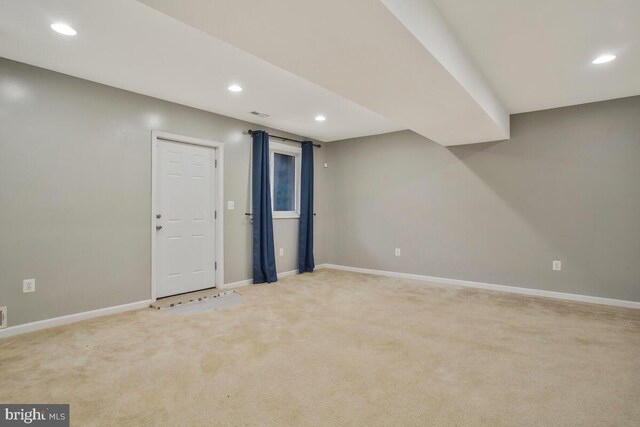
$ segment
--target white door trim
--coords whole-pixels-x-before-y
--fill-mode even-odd
[[[216,287],[222,288],[224,281],[224,181],[224,144],[220,142],[190,137],[159,131],[152,131],[151,136],[152,174],[151,185],[151,210],[150,214],[151,244],[151,300],[155,302],[157,288],[156,257],[156,248],[157,242],[155,224],[156,226],[155,215],[157,211],[158,189],[157,175],[158,167],[157,163],[158,147],[158,141],[162,140],[214,148],[216,152],[215,158],[218,165],[214,168],[215,173],[210,176],[216,181],[215,196],[217,216],[215,222],[215,245],[217,268],[215,272]]]

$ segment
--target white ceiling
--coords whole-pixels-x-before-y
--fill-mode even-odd
[[[408,128],[445,146],[509,138],[509,114],[640,94],[640,0],[275,0],[4,0],[0,2],[0,56],[163,99],[325,141],[382,133]],[[59,19],[78,29],[78,37],[69,38],[52,32],[48,26]],[[611,63],[595,66],[590,61],[605,51],[619,56]],[[232,83],[240,83],[246,90],[233,94],[225,89]],[[258,118],[248,113],[253,110],[269,113],[270,118]],[[326,122],[315,122],[316,114],[328,116]]]
[[[640,94],[640,0],[433,0],[462,44],[510,113],[514,113],[558,107]],[[597,66],[590,63],[594,58],[605,52],[618,55],[615,61]]]
[[[133,0],[2,0],[0,4],[0,56],[105,84],[290,132],[323,141],[389,132],[403,128],[357,104],[264,61]],[[48,26],[57,20],[67,22],[79,32],[75,38],[56,34]],[[238,82],[245,90],[240,93],[228,92],[227,86]],[[248,113],[254,110],[271,114],[270,118],[259,118]],[[313,119],[318,113],[327,116],[326,122],[318,122]]]
[[[379,0],[290,0],[268,1],[246,0],[139,0],[173,17],[359,104],[401,125],[444,145],[472,143],[509,138],[508,115],[498,103],[489,104],[465,83],[478,83],[481,79],[457,79],[461,75],[469,75],[469,67],[462,73],[452,73],[451,68],[461,64],[455,61],[441,61],[440,54],[456,47],[445,25],[438,25],[438,31],[430,32],[439,38],[431,43],[419,39]],[[436,10],[420,8],[420,1],[412,1],[417,13],[423,15],[422,23],[437,22],[439,17],[423,16]]]

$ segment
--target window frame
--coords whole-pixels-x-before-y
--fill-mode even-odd
[[[300,203],[301,181],[301,147],[298,147],[282,143],[274,142],[270,142],[269,152],[270,170],[270,182],[272,218],[275,219],[299,219],[300,215]],[[295,209],[292,211],[278,211],[274,210],[275,185],[274,166],[274,153],[292,156],[294,157],[295,172],[294,181],[295,188],[294,193],[294,199]]]

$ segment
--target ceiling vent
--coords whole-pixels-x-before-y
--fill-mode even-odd
[[[270,115],[265,113],[262,113],[257,111],[253,111],[249,113],[251,114],[262,118],[270,117]]]

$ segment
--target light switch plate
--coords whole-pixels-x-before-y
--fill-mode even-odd
[[[395,248],[395,256],[397,257],[401,256],[401,249],[399,248]]]
[[[23,293],[30,293],[35,292],[35,279],[27,279],[23,280]]]
[[[227,206],[228,210],[234,210],[235,208],[235,201],[231,200],[227,202]]]
[[[561,261],[557,260],[554,260],[552,264],[552,270],[555,271],[561,271],[562,267],[561,265]]]

